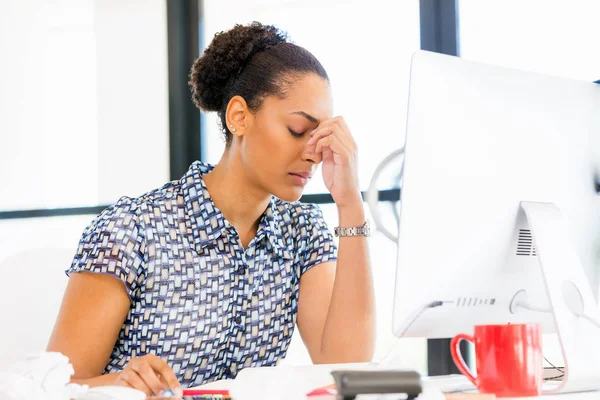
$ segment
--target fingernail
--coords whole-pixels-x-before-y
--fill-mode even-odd
[[[180,387],[173,389],[173,391],[174,395],[178,397],[182,397],[183,395],[183,389]]]
[[[311,131],[310,135],[312,136],[316,131],[316,129],[312,130],[314,131]]]

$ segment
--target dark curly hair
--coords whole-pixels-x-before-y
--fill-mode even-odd
[[[248,25],[236,25],[230,30],[216,34],[204,52],[194,63],[191,70],[189,83],[194,102],[200,110],[217,111],[228,145],[232,136],[226,123],[225,112],[230,99],[237,94],[243,98],[252,112],[259,110],[265,97],[273,95],[283,98],[286,90],[300,74],[314,73],[328,81],[329,79],[326,72],[318,60],[307,50],[288,41],[287,35],[274,26],[254,22]]]

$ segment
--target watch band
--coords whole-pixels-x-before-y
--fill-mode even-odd
[[[336,237],[360,236],[370,237],[370,229],[368,219],[362,226],[345,228],[339,227],[334,227],[334,232]]]

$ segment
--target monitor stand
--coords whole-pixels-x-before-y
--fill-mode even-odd
[[[583,268],[573,245],[569,240],[568,230],[559,209],[553,203],[529,202],[521,202],[521,207],[524,212],[535,242],[537,256],[542,273],[551,309],[549,310],[553,315],[560,344],[565,368],[562,382],[547,393],[591,391],[600,389],[600,328],[588,319],[600,322],[600,313]],[[583,313],[587,318],[581,317]]]

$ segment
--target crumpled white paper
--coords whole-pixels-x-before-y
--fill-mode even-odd
[[[87,390],[87,385],[82,386],[74,384],[69,384],[70,378],[74,372],[74,370],[67,357],[57,352],[44,352],[39,354],[28,356],[23,360],[0,372],[0,400],[68,400],[76,398]]]

